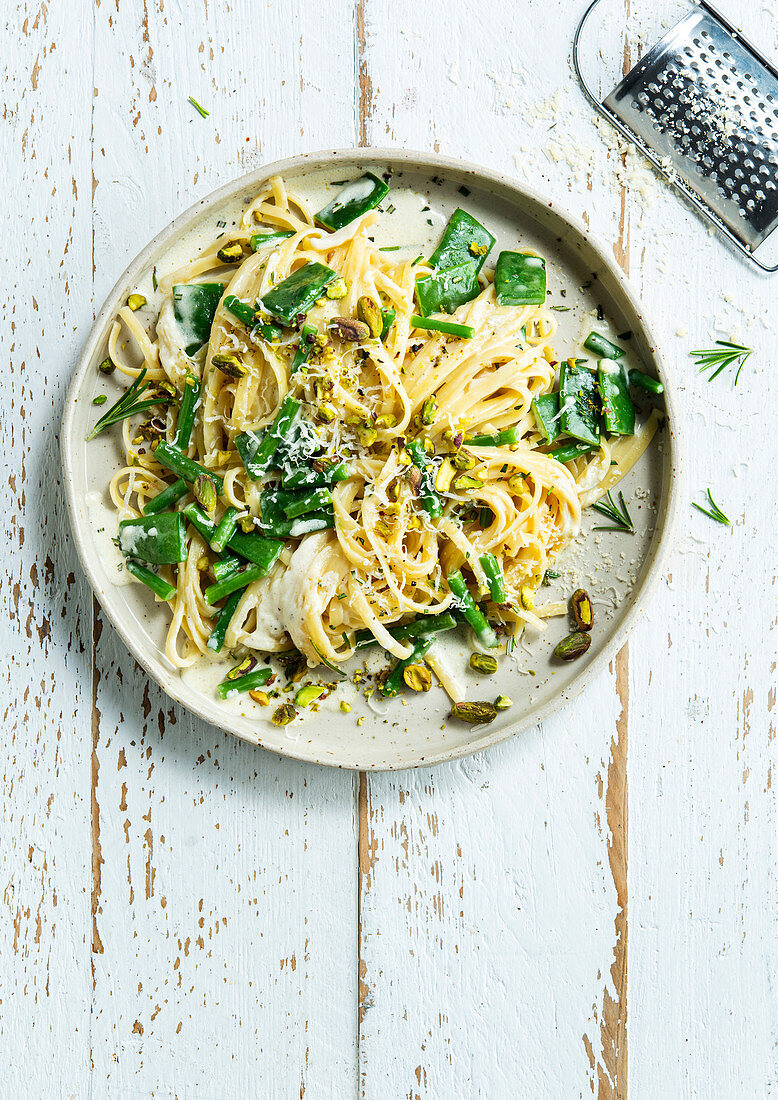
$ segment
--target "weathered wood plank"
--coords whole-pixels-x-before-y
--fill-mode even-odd
[[[91,42],[91,13],[87,3],[49,10],[46,4],[23,3],[7,15],[0,36],[0,74],[3,123],[0,133],[0,162],[4,165],[2,279],[4,301],[0,329],[3,364],[0,385],[4,429],[0,463],[5,506],[2,510],[3,567],[0,579],[3,720],[0,726],[2,839],[0,846],[0,1093],[6,1096],[77,1096],[89,1068],[89,916],[90,838],[89,651],[91,602],[72,548],[60,485],[58,431],[69,370],[80,341],[77,329],[91,318],[91,271],[89,106],[91,87],[90,49],[76,53],[65,46],[74,21],[83,21],[83,45]],[[66,85],[82,109],[52,118],[50,108]]]

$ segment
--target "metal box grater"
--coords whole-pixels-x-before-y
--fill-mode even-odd
[[[757,265],[768,272],[778,270],[778,264],[769,267],[753,254],[778,224],[778,71],[736,31],[735,27],[703,0],[653,46],[603,101],[598,99],[584,77],[578,61],[582,31],[600,0],[593,0],[576,31],[573,54],[576,72],[589,99],[683,194]]]

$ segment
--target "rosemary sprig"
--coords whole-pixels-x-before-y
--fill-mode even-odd
[[[153,397],[142,400],[141,399],[151,385],[151,381],[143,382],[147,372],[145,367],[115,404],[98,420],[90,434],[86,438],[91,440],[113,425],[133,415],[141,413],[170,400],[170,396],[156,392]]]
[[[739,363],[734,382],[736,386],[745,361],[753,354],[753,349],[728,341],[717,340],[715,347],[707,349],[699,349],[691,351],[690,355],[695,358],[695,363],[701,372],[712,369],[712,373],[708,377],[709,381],[715,379],[722,371],[736,363]]]
[[[710,510],[695,502],[692,502],[692,506],[701,512],[709,518],[720,524],[730,526],[732,521],[724,514],[715,502],[712,497],[710,488],[707,488],[707,494],[708,500],[711,506]]]
[[[210,112],[203,107],[196,100],[192,95],[187,98],[191,105],[195,108],[202,118],[208,118]]]
[[[599,501],[591,506],[597,511],[612,521],[613,526],[597,526],[592,530],[617,531],[632,533],[636,530],[624,500],[623,492],[619,492],[619,502],[617,506],[609,490],[605,501]]]

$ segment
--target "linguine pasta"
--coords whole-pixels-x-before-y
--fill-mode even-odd
[[[223,236],[159,282],[159,312],[120,309],[109,337],[109,360],[129,379],[143,375],[171,398],[152,421],[123,420],[124,463],[110,478],[110,495],[121,521],[134,519],[177,478],[157,457],[158,441],[175,444],[180,397],[189,376],[200,384],[193,429],[183,455],[220,480],[218,499],[208,515],[214,525],[232,508],[238,530],[282,542],[269,571],[238,590],[221,651],[267,655],[297,649],[310,666],[343,666],[368,635],[400,662],[412,657],[415,640],[392,627],[463,608],[447,579],[459,570],[500,643],[527,625],[544,628],[533,598],[547,571],[579,529],[582,510],[614,485],[649,443],[658,419],[653,415],[630,437],[602,435],[598,446],[565,462],[553,456],[533,414],[533,400],[554,390],[558,366],[555,314],[543,303],[499,304],[492,272],[484,266],[474,295],[445,319],[473,333],[466,337],[417,327],[416,283],[435,268],[380,248],[371,240],[381,213],[370,208],[337,230],[319,226],[305,197],[274,177],[248,205],[228,241],[239,259],[225,264]],[[186,524],[184,561],[159,565],[155,573],[172,587],[165,655],[179,669],[214,656],[208,641],[224,604],[210,602],[208,592],[230,547],[215,553],[202,529]],[[263,311],[263,300],[293,273],[316,263],[336,274],[311,307],[283,326]],[[176,310],[181,288],[219,279],[223,287],[205,344],[197,352],[187,348],[186,322]],[[306,478],[320,505],[274,528],[267,502],[281,500],[294,477]],[[257,475],[235,441],[266,441],[291,400],[296,411],[269,465]],[[496,602],[484,561],[498,563],[503,598]],[[255,323],[245,324],[225,304],[235,300],[256,310]],[[282,232],[267,244],[252,251],[252,236]],[[442,663],[430,662],[443,686],[449,678]],[[338,468],[344,476],[328,482],[327,473]],[[173,508],[186,508],[187,494]]]

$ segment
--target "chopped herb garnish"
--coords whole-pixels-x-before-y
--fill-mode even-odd
[[[708,377],[709,381],[714,379],[726,368],[736,363],[738,367],[733,384],[736,385],[745,362],[753,352],[753,349],[728,341],[717,340],[715,347],[707,349],[699,349],[691,351],[690,355],[695,359],[695,363],[701,372],[714,368]]]
[[[707,490],[707,497],[711,506],[710,510],[695,502],[692,502],[692,506],[705,515],[720,524],[730,526],[732,521],[724,514],[712,498],[710,487]]]
[[[617,531],[632,533],[636,530],[624,500],[623,493],[619,491],[619,502],[618,506],[608,491],[605,501],[600,501],[592,505],[593,509],[612,521],[613,526],[600,526],[593,528],[594,530]]]
[[[557,579],[562,575],[555,570],[547,569],[544,573],[542,580],[542,586],[550,586],[552,580]]]
[[[470,189],[463,185],[458,188],[459,193],[466,197],[468,197],[471,193]]]
[[[379,251],[384,252],[392,251],[396,251],[400,249],[401,245],[393,245],[391,246],[384,246],[379,248]]]
[[[156,273],[156,266],[154,266],[152,274],[152,286],[154,291],[156,291],[158,287],[158,283]]]
[[[195,108],[202,118],[206,118],[209,117],[209,112],[200,104],[195,100],[193,96],[189,96],[188,100]]]
[[[598,304],[596,308],[596,315],[598,321],[604,321],[604,311],[602,305]]]
[[[617,335],[617,339],[624,341],[632,339],[633,334],[631,330],[627,330],[626,332]]]
[[[421,254],[415,258],[412,262],[412,266],[415,266],[424,259],[423,254]]]
[[[550,308],[553,310],[563,312],[570,311],[571,307],[564,306],[558,305],[552,305]]]

